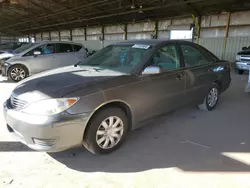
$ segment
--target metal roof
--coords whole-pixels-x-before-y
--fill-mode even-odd
[[[96,25],[97,26],[109,24],[126,23],[134,21],[162,19],[193,14],[197,15],[201,15],[224,11],[236,11],[250,9],[250,5],[249,0],[0,0],[0,33],[5,33],[11,35],[18,35],[37,32],[55,30],[59,30],[80,27],[84,27]]]

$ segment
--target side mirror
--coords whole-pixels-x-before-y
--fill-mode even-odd
[[[34,56],[41,55],[41,52],[39,51],[34,51],[34,53],[32,54],[36,55]]]
[[[142,75],[143,75],[158,74],[162,72],[161,69],[161,67],[157,66],[149,66],[147,67],[143,70]]]
[[[245,47],[242,47],[242,50],[247,50],[249,48]]]

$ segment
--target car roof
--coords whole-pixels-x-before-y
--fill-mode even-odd
[[[38,44],[46,44],[51,43],[49,44],[54,43],[52,44],[57,43],[68,44],[72,44],[79,45],[83,46],[84,45],[80,43],[76,43],[71,41],[41,41],[39,42],[35,42]]]
[[[131,40],[123,41],[116,43],[118,45],[123,44],[127,45],[132,44],[130,45],[135,44],[151,45],[153,45],[151,46],[162,44],[160,43],[174,42],[179,41],[177,42],[184,43],[192,43],[192,42],[184,40],[172,40],[168,39],[170,40],[164,39],[150,39],[148,40]]]

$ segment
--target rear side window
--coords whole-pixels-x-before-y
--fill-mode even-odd
[[[181,45],[181,49],[182,51],[185,64],[185,67],[191,67],[201,65],[208,64],[209,62],[209,60],[197,49],[191,46],[187,45]]]
[[[205,48],[201,46],[198,47],[202,49],[200,50],[203,50],[210,58],[213,62],[215,62],[219,61],[219,58],[216,56],[211,52]]]
[[[77,52],[81,50],[82,48],[82,46],[80,45],[73,45],[74,51],[75,52]]]
[[[57,43],[58,49],[57,53],[66,53],[73,52],[73,45],[69,44],[67,44],[59,43],[58,45]]]

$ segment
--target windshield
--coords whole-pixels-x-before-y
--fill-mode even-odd
[[[79,63],[79,65],[83,65],[97,67],[103,69],[108,69],[125,73],[129,73],[140,63],[142,58],[144,57],[148,50],[149,50],[150,46],[146,45],[138,45],[134,44],[136,45],[111,45],[106,47],[97,53],[90,57],[84,61]]]
[[[26,50],[35,45],[37,44],[35,43],[28,43],[30,44],[25,44],[18,48],[14,50],[13,49],[13,53],[20,53]]]

